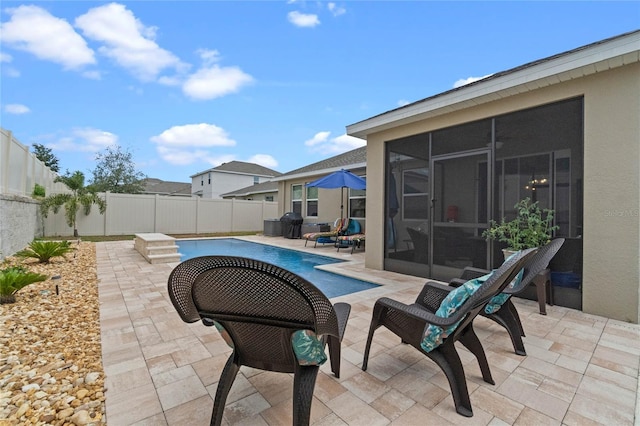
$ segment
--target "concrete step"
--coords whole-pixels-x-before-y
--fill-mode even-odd
[[[147,255],[173,254],[177,253],[178,249],[178,246],[174,244],[175,245],[153,246],[147,246],[146,249]]]
[[[182,256],[178,253],[173,254],[151,254],[145,257],[149,263],[153,264],[162,263],[169,263],[180,262]]]
[[[180,255],[178,252],[178,247],[175,243],[175,238],[159,233],[142,233],[140,234],[135,234],[134,245],[135,250],[139,252],[149,263],[163,263],[180,262]]]

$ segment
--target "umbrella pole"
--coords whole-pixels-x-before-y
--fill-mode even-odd
[[[343,212],[344,207],[343,204],[344,197],[343,195],[344,187],[341,187],[341,208],[341,221],[344,217]]]

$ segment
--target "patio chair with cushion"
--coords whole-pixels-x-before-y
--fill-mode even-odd
[[[547,268],[551,260],[560,249],[565,240],[561,238],[557,238],[540,248],[536,254],[524,267],[521,280],[511,283],[500,294],[494,297],[479,314],[499,323],[508,331],[516,354],[525,356],[526,352],[522,338],[525,334],[517,309],[511,300],[511,296],[519,294],[531,284],[535,284],[537,288],[537,296],[542,306],[546,303],[546,289],[549,285],[549,272]],[[471,279],[487,274],[486,270],[467,267],[460,278],[451,280],[450,285],[456,287]],[[541,307],[541,313],[546,313]]]
[[[350,222],[349,218],[338,218],[334,223],[334,227],[330,231],[320,232],[305,233],[302,237],[305,241],[305,248],[307,245],[308,241],[314,241],[314,248],[317,247],[318,242],[324,244],[328,243],[335,244],[336,240],[334,239],[342,232],[348,228]]]
[[[442,369],[449,383],[456,410],[461,415],[468,417],[473,415],[463,366],[454,344],[458,340],[475,355],[485,382],[494,384],[484,350],[473,328],[473,320],[491,298],[501,292],[516,276],[525,264],[535,253],[536,249],[529,249],[517,253],[511,257],[499,268],[484,280],[474,279],[457,288],[434,282],[427,282],[413,304],[408,305],[389,298],[378,299],[375,303],[363,360],[362,370],[367,370],[370,347],[375,330],[381,326],[385,327],[432,360]]]
[[[308,425],[313,392],[319,367],[326,361],[325,344],[328,344],[331,369],[337,378],[340,373],[340,346],[350,311],[350,305],[345,303],[332,304],[313,284],[293,273],[277,266],[253,259],[225,256],[204,256],[188,260],[178,265],[171,273],[168,280],[168,291],[171,300],[183,321],[190,323],[201,320],[205,326],[215,326],[232,350],[220,377],[214,401],[211,425],[221,425],[226,399],[241,365],[274,372],[294,373],[293,396],[293,424]]]

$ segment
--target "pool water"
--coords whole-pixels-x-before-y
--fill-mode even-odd
[[[329,298],[336,297],[377,287],[379,285],[364,281],[316,269],[315,266],[343,262],[336,259],[324,256],[257,243],[249,242],[231,238],[224,238],[220,239],[182,240],[176,240],[182,261],[201,256],[212,255],[222,255],[248,257],[270,263],[279,266],[296,274],[308,280],[321,290]]]

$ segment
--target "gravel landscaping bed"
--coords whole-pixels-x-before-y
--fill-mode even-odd
[[[62,257],[53,258],[50,264],[40,264],[34,259],[19,260],[9,257],[2,268],[19,262],[30,270],[51,277],[59,274],[60,279],[31,284],[16,293],[16,303],[0,305],[0,425],[101,425],[106,424],[105,407],[104,371],[102,364],[95,243],[72,241],[74,251]]]

